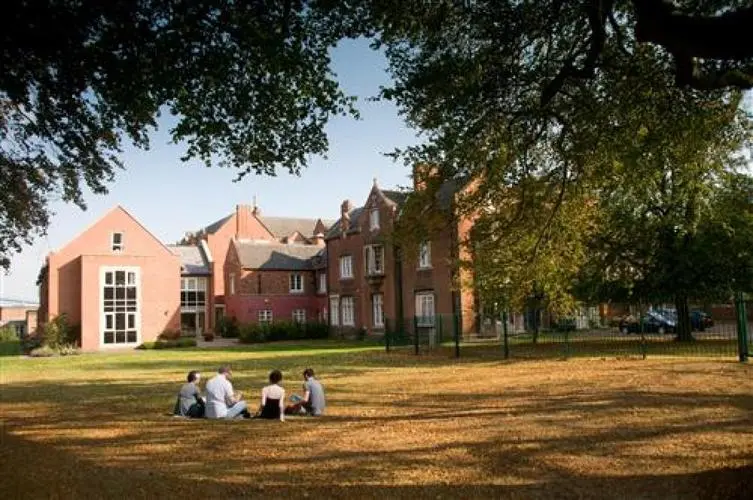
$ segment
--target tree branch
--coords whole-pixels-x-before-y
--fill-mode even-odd
[[[741,61],[753,57],[753,7],[743,8],[716,16],[690,16],[677,13],[669,0],[633,0],[637,18],[635,29],[635,35],[638,42],[650,42],[664,47],[671,53],[682,53],[692,58],[702,58],[718,60],[734,60]]]

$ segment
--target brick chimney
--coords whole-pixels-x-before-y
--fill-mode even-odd
[[[439,171],[438,167],[425,164],[416,164],[413,168],[413,180],[414,190],[418,191],[423,190],[426,186],[428,181],[433,178],[439,176]]]
[[[253,206],[252,213],[256,218],[261,217],[261,211],[258,205],[257,204],[257,198],[255,195],[253,198]]]
[[[238,204],[240,205],[236,205],[236,238],[244,237],[248,229],[249,225],[249,216],[251,212],[251,207],[247,205]]]
[[[347,232],[350,227],[350,212],[354,209],[353,201],[345,199],[341,205],[341,229],[343,233]]]

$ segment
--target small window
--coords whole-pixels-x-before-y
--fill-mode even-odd
[[[229,295],[235,295],[235,275],[234,273],[230,273],[229,278]]]
[[[431,292],[421,292],[416,294],[416,307],[415,312],[418,326],[429,327],[434,326],[435,313],[434,294]]]
[[[342,326],[355,326],[355,316],[354,297],[342,297],[341,302]]]
[[[365,247],[365,255],[367,274],[370,275],[378,275],[384,273],[384,255],[383,246],[379,245],[370,245]]]
[[[290,293],[301,293],[304,291],[303,278],[302,274],[298,273],[294,273],[290,275]]]
[[[374,328],[384,328],[384,317],[383,298],[383,294],[374,294],[372,297],[372,302],[373,324]]]
[[[380,226],[379,213],[379,208],[375,208],[370,211],[370,228],[373,232],[373,230],[378,230]]]
[[[296,323],[305,323],[306,321],[306,313],[305,309],[294,309],[292,315],[293,321]]]
[[[327,290],[326,275],[326,273],[321,273],[319,276],[319,285],[318,292],[321,294],[325,294]]]
[[[273,319],[272,311],[270,310],[259,310],[258,313],[258,322],[260,323],[269,324],[267,323],[272,323]]]
[[[333,326],[339,326],[339,320],[340,316],[339,311],[339,296],[335,295],[330,296],[329,303],[330,301],[330,324]]]
[[[119,232],[113,232],[111,238],[111,244],[113,252],[121,252],[123,249],[123,233]]]
[[[345,255],[340,257],[340,279],[348,279],[353,278],[353,274],[352,257],[351,255]]]
[[[431,249],[429,241],[425,241],[420,244],[419,251],[419,268],[424,269],[431,268]]]

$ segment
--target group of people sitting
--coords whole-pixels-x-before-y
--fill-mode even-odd
[[[285,389],[280,385],[283,377],[279,370],[272,371],[269,376],[269,384],[261,390],[261,403],[257,411],[252,414],[242,394],[234,391],[231,381],[233,372],[229,366],[222,366],[214,377],[207,382],[205,387],[206,397],[202,396],[199,386],[201,375],[198,371],[188,372],[187,381],[181,388],[174,409],[174,415],[192,418],[224,419],[247,418],[279,419],[284,422],[286,415],[301,415],[322,416],[326,406],[324,390],[320,382],[315,378],[313,369],[308,368],[303,371],[303,396],[291,395],[290,404],[285,403]]]

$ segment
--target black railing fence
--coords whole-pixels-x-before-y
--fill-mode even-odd
[[[409,317],[400,321],[386,320],[385,325],[384,343],[386,350],[411,350],[416,354],[445,351],[458,357],[464,352],[485,352],[508,358],[632,357],[646,358],[651,356],[732,357],[745,361],[753,346],[749,332],[753,327],[753,303],[738,297],[732,304],[690,305],[687,318],[683,321],[672,305],[615,305],[580,308],[576,313],[559,317],[543,311],[506,312],[474,318],[477,327],[473,332],[462,331],[459,315],[437,315],[429,317]]]

